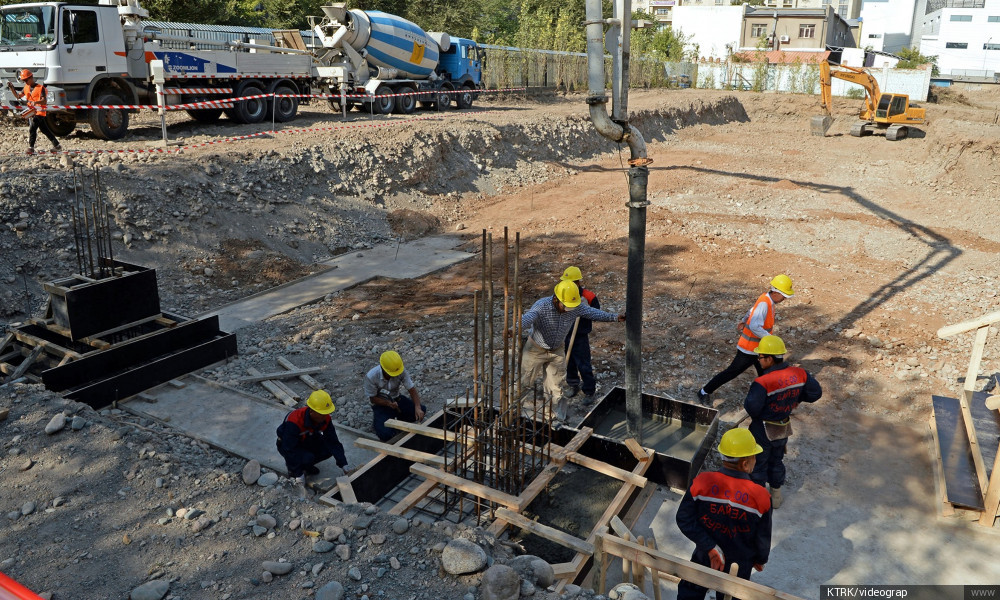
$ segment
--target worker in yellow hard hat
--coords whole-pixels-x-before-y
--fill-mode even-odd
[[[580,289],[574,281],[562,280],[555,286],[553,295],[536,301],[522,316],[520,326],[527,336],[521,354],[521,392],[529,393],[537,379],[544,375],[543,392],[547,400],[558,404],[555,409],[555,417],[564,421],[568,416],[568,402],[562,395],[561,383],[566,369],[567,354],[563,353],[566,338],[578,318],[604,322],[625,321],[625,315],[612,313],[590,307],[581,297]]]
[[[772,332],[775,320],[775,306],[795,294],[790,276],[781,274],[772,278],[769,290],[761,295],[736,326],[740,335],[738,341],[736,354],[729,366],[717,374],[697,392],[697,399],[704,404],[708,404],[711,395],[717,389],[738,376],[751,366],[755,368],[757,375],[761,374],[762,370],[758,363],[755,351],[760,339]]]
[[[735,427],[723,435],[718,448],[723,467],[718,471],[701,473],[697,475],[678,506],[676,521],[681,532],[696,545],[690,561],[720,571],[728,572],[731,564],[738,564],[738,577],[749,579],[752,570],[762,571],[769,557],[772,523],[771,500],[765,488],[753,481],[750,477],[762,449],[749,430]],[[708,589],[682,579],[678,584],[677,600],[704,600]]]
[[[426,414],[426,407],[421,404],[420,395],[404,365],[400,355],[395,349],[381,353],[379,364],[368,371],[363,382],[364,393],[371,403],[373,410],[373,428],[380,440],[387,441],[400,432],[384,424],[390,419],[397,419],[410,422],[421,422]],[[410,396],[403,394],[400,390],[406,390]]]
[[[350,470],[343,446],[339,440],[330,415],[335,411],[335,406],[329,394],[321,389],[311,393],[306,402],[306,406],[296,409],[287,414],[282,423],[277,429],[277,448],[279,453],[284,458],[289,475],[296,478],[304,485],[306,475],[317,475],[320,471],[316,464],[332,457],[336,459],[336,464],[346,473]]]
[[[592,332],[592,319],[581,317],[575,332],[571,329],[565,340],[565,349],[568,354],[566,369],[566,381],[568,388],[564,396],[573,400],[582,391],[583,395],[579,403],[587,406],[593,402],[597,388],[591,360],[591,348],[588,335]],[[571,281],[576,284],[583,300],[592,308],[600,309],[600,303],[596,294],[584,286],[582,273],[579,267],[571,266],[566,268],[560,279],[564,281]]]
[[[23,69],[18,73],[18,78],[24,85],[21,91],[17,90],[11,82],[7,82],[8,88],[15,98],[25,100],[29,109],[23,114],[29,123],[28,155],[33,154],[38,131],[42,132],[52,144],[54,153],[60,151],[61,147],[56,137],[49,127],[46,120],[47,112],[47,88],[41,83],[36,83],[32,72],[28,69]]]
[[[792,433],[790,418],[792,413],[801,402],[815,402],[823,396],[821,386],[809,373],[800,367],[784,363],[786,347],[781,337],[770,335],[762,338],[755,350],[764,373],[754,380],[744,401],[744,407],[751,418],[750,431],[763,450],[751,475],[756,483],[769,485],[774,508],[780,507],[783,501],[781,488],[785,481],[786,471],[783,461],[789,437]]]

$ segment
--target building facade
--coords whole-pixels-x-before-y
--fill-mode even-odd
[[[912,40],[913,26],[913,20],[919,0],[864,0],[861,10],[861,28],[858,46],[863,48],[867,47],[880,52],[896,53],[905,47],[911,47],[915,45]]]
[[[942,8],[926,13],[920,20],[919,51],[926,56],[936,56],[940,74],[958,77],[987,78],[993,79],[1000,70],[1000,0],[947,0]],[[929,3],[928,9],[934,7]]]
[[[850,24],[829,5],[825,8],[799,9],[778,9],[762,7],[746,7],[739,44],[742,49],[752,49],[758,47],[763,37],[770,50],[824,50],[827,46],[844,47],[856,47]]]
[[[764,0],[764,8],[771,8],[802,9],[824,9],[831,6],[837,14],[844,20],[855,19],[859,17],[862,9],[862,0]]]
[[[699,6],[692,3],[686,3],[682,6],[673,7],[673,29],[688,37],[686,51],[692,51],[697,44],[698,57],[712,59],[725,59],[734,51],[738,50],[746,5],[734,6],[729,5],[719,6]]]

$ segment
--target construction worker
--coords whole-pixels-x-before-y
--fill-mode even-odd
[[[773,508],[779,508],[783,500],[780,487],[784,484],[786,472],[783,461],[788,438],[792,433],[790,416],[800,402],[816,402],[822,395],[821,385],[802,367],[784,364],[785,345],[781,337],[770,335],[762,338],[756,350],[763,373],[755,379],[744,401],[744,407],[751,418],[750,430],[763,450],[751,475],[752,479],[760,485],[769,484]]]
[[[729,565],[737,563],[739,577],[749,580],[752,569],[762,571],[769,557],[772,522],[771,500],[765,488],[751,480],[749,476],[762,449],[747,429],[733,428],[723,435],[718,448],[722,461],[722,469],[716,472],[704,472],[697,475],[681,501],[676,514],[676,521],[681,532],[697,545],[690,561],[716,570],[728,572]],[[708,589],[682,579],[678,585],[677,600],[703,600]]]
[[[565,341],[565,348],[569,356],[566,367],[566,381],[569,388],[565,396],[573,399],[581,390],[584,394],[580,404],[587,405],[593,402],[596,391],[596,383],[591,362],[591,350],[589,340],[589,335],[592,330],[592,319],[581,317],[574,336],[572,328]],[[600,309],[600,303],[595,293],[584,287],[581,270],[575,266],[566,267],[560,281],[571,281],[575,283],[584,302],[589,306],[595,309]]]
[[[521,387],[523,391],[529,390],[539,376],[544,376],[543,388],[546,399],[552,402],[558,401],[556,417],[561,420],[567,419],[568,400],[563,397],[561,387],[567,356],[557,352],[555,348],[564,348],[565,340],[577,318],[604,322],[625,321],[625,315],[606,312],[586,305],[582,300],[579,287],[574,281],[562,280],[554,287],[554,295],[537,301],[522,315],[521,329],[527,333],[521,356]]]
[[[388,419],[397,419],[410,422],[421,422],[426,414],[426,407],[421,404],[419,393],[410,376],[405,370],[401,356],[395,351],[390,350],[382,353],[380,357],[380,364],[367,372],[363,384],[364,392],[372,405],[374,417],[373,425],[375,432],[381,441],[385,442],[392,438],[398,431],[384,425]],[[409,397],[400,392],[401,388],[407,390]]]
[[[315,475],[319,473],[316,464],[334,456],[336,463],[346,473],[350,470],[344,448],[338,438],[330,416],[336,409],[327,391],[318,390],[311,393],[305,406],[292,411],[286,415],[284,420],[277,430],[277,448],[279,453],[284,458],[289,475],[298,479],[300,484],[305,484],[305,475]]]
[[[747,312],[737,326],[740,336],[738,341],[736,355],[729,366],[717,374],[697,392],[698,400],[703,404],[708,404],[712,393],[721,386],[737,377],[752,365],[759,376],[762,371],[754,351],[761,338],[770,334],[773,329],[775,317],[774,306],[794,295],[792,280],[786,275],[782,274],[774,277],[770,283],[770,289],[759,297],[755,303]]]
[[[28,155],[34,154],[34,147],[39,129],[52,143],[54,152],[61,150],[60,144],[46,122],[47,90],[43,84],[35,84],[32,72],[28,69],[22,69],[19,74],[19,80],[25,83],[20,93],[9,80],[8,87],[10,91],[16,98],[25,100],[30,108],[35,110],[27,116],[29,124]]]

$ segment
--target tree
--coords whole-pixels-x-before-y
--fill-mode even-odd
[[[399,14],[414,22],[426,31],[443,31],[458,37],[469,37],[477,25],[481,16],[478,0],[424,0],[420,2],[411,2],[406,12]]]
[[[921,54],[918,49],[905,47],[896,53],[900,60],[896,66],[897,68],[908,69],[918,68],[927,64],[932,64],[932,76],[938,75],[937,56],[925,56]]]
[[[148,10],[152,20],[213,24],[227,23],[237,12],[235,0],[144,0],[141,5]]]

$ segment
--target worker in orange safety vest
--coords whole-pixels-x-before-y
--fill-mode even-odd
[[[61,146],[46,122],[47,91],[43,84],[35,84],[32,72],[28,69],[22,69],[19,74],[19,80],[24,82],[24,86],[20,92],[14,87],[12,83],[8,81],[8,88],[15,97],[26,101],[29,109],[25,114],[29,122],[28,154],[34,154],[34,147],[39,129],[46,136],[53,145],[53,151],[61,151]]]
[[[783,274],[774,277],[770,283],[770,289],[759,297],[737,326],[740,336],[738,341],[736,355],[728,367],[717,374],[696,393],[700,403],[708,404],[711,394],[718,388],[737,377],[752,365],[755,369],[758,376],[762,373],[755,350],[761,339],[772,332],[775,318],[775,305],[792,296],[794,292],[791,278]]]

